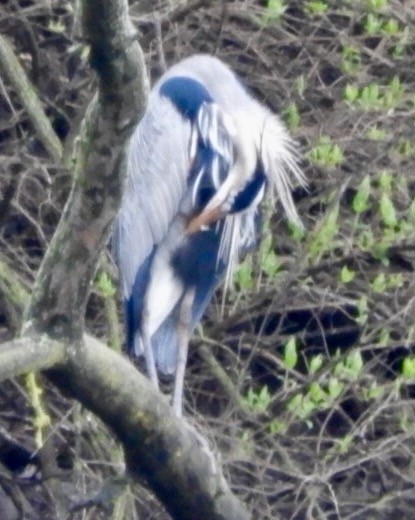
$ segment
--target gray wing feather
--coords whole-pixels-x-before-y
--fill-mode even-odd
[[[186,183],[189,166],[190,124],[183,119],[168,99],[161,98],[155,90],[149,100],[148,110],[133,135],[129,146],[128,175],[122,206],[115,226],[113,244],[114,252],[122,277],[123,296],[128,299],[131,294],[137,272],[140,266],[151,253],[154,246],[160,243],[166,235],[170,223],[177,212],[186,189]]]

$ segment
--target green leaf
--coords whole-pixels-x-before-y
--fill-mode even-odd
[[[304,396],[301,394],[297,394],[287,403],[288,410],[301,419],[306,419],[316,408],[316,404],[310,399],[309,395]]]
[[[379,32],[381,28],[382,24],[379,18],[373,14],[369,13],[366,18],[364,25],[365,31],[369,34],[373,34]]]
[[[295,102],[291,102],[287,107],[284,112],[286,122],[287,122],[288,127],[292,130],[296,129],[299,125],[301,120],[300,115],[297,104]]]
[[[323,363],[323,355],[321,354],[317,354],[319,355],[316,355],[311,358],[309,370],[310,374],[315,374],[321,367]]]
[[[280,434],[284,433],[287,429],[287,424],[283,422],[276,419],[272,421],[268,424],[269,431],[272,435],[276,434]]]
[[[254,284],[253,270],[252,263],[252,259],[248,256],[237,268],[235,274],[234,280],[238,287],[242,290],[249,290],[253,288]]]
[[[407,139],[403,139],[403,140],[398,141],[396,148],[396,149],[401,156],[405,157],[409,157],[413,156],[415,152],[415,148],[414,145],[411,140]]]
[[[376,241],[372,230],[370,229],[364,229],[358,238],[358,243],[360,248],[365,251],[372,251],[375,246]]]
[[[388,287],[391,288],[400,288],[403,286],[404,282],[404,277],[402,273],[393,273],[388,276]]]
[[[109,298],[109,297],[113,297],[116,293],[116,288],[108,274],[105,272],[99,272],[96,282],[96,287],[101,296]]]
[[[386,170],[382,170],[379,177],[379,185],[382,189],[384,192],[391,193],[392,189],[393,177],[390,171]]]
[[[250,387],[244,399],[247,404],[254,412],[259,413],[264,413],[267,409],[271,401],[271,395],[267,386],[265,385],[258,391],[253,390],[252,387]]]
[[[317,144],[309,151],[307,155],[310,161],[320,166],[328,168],[332,168],[337,166],[343,162],[344,158],[343,152],[339,145],[332,143],[332,142],[329,136],[321,136]]]
[[[311,0],[305,3],[307,4],[305,5],[306,9],[310,14],[315,15],[319,15],[323,14],[327,11],[329,7],[327,3],[327,2],[319,0]]]
[[[391,36],[396,35],[400,30],[399,24],[397,20],[392,18],[382,24],[382,28],[385,33]]]
[[[388,2],[388,0],[366,0],[366,5],[368,10],[371,11],[378,12],[376,11],[382,10],[387,6]]]
[[[328,404],[328,396],[321,386],[318,382],[315,381],[311,383],[309,391],[309,395],[311,400],[316,404]]]
[[[382,193],[380,204],[380,211],[382,220],[386,226],[390,227],[394,227],[397,223],[397,219],[396,215],[395,208],[392,201],[387,193]]]
[[[415,357],[408,357],[403,360],[402,367],[402,374],[404,378],[409,379],[414,379],[415,377]]]
[[[291,337],[287,343],[286,344],[284,350],[284,362],[285,366],[289,369],[293,369],[296,365],[298,360],[296,341],[295,337]]]
[[[362,355],[360,351],[356,349],[349,353],[346,359],[346,366],[350,371],[351,374],[356,378],[361,372],[363,368],[364,364]]]
[[[285,4],[284,0],[268,0],[262,22],[266,25],[279,21],[282,16],[287,8]]]
[[[373,126],[367,131],[366,136],[367,138],[372,140],[377,141],[385,140],[388,136],[388,134],[386,130],[378,126]]]
[[[379,386],[378,386],[376,381],[373,381],[370,386],[369,388],[363,388],[363,395],[365,400],[369,400],[378,399],[382,397],[383,397],[385,391],[383,387]]]
[[[369,175],[366,175],[360,184],[357,192],[353,199],[353,209],[355,213],[360,214],[368,209],[369,207],[368,201],[370,196],[371,190],[371,181]]]
[[[348,266],[343,266],[343,267],[340,274],[340,278],[341,282],[346,284],[351,282],[355,277],[356,273],[355,271],[348,268]]]
[[[385,292],[387,288],[387,285],[386,276],[384,272],[380,272],[375,278],[372,282],[371,285],[372,290],[376,293],[381,294]]]
[[[352,103],[358,99],[359,95],[359,89],[357,85],[353,84],[347,84],[344,91],[344,96],[345,100],[351,103]]]
[[[339,205],[337,202],[326,214],[321,224],[314,233],[314,236],[311,235],[311,240],[309,248],[310,256],[312,260],[318,260],[327,251],[332,250],[335,246],[335,241],[334,239],[338,231],[338,225]]]
[[[261,267],[263,271],[267,276],[272,277],[274,276],[281,270],[282,264],[277,255],[272,251],[264,256],[261,261]]]
[[[305,395],[301,403],[301,407],[299,416],[304,419],[308,417],[311,413],[315,411],[317,407],[315,402],[311,399],[309,395]]]
[[[358,49],[350,45],[343,46],[342,55],[342,67],[343,71],[347,74],[354,74],[358,72],[360,65],[361,61],[361,57],[360,53]],[[358,90],[356,86],[357,91],[356,92],[356,96],[351,96],[354,98],[350,100],[346,99],[349,101],[353,101],[357,98]],[[347,99],[347,95],[345,91],[345,96]]]
[[[335,377],[330,377],[328,385],[328,391],[331,399],[334,400],[338,398],[341,394],[343,390],[344,385]]]
[[[303,398],[302,394],[296,394],[295,396],[291,398],[287,405],[288,410],[294,413],[298,413],[297,412],[301,407],[301,403],[302,405]]]
[[[303,227],[293,222],[288,222],[288,227],[290,231],[290,235],[294,241],[299,242],[303,239],[305,235],[305,231]]]
[[[360,374],[362,370],[364,365],[362,356],[359,350],[355,349],[349,353],[345,359],[340,361],[335,365],[334,372],[335,376],[345,380],[356,380]]]
[[[356,320],[360,325],[364,325],[366,322],[368,318],[369,313],[368,312],[368,303],[367,296],[363,295],[362,295],[358,301],[357,304],[358,312],[359,314]]]
[[[389,345],[390,343],[390,338],[391,334],[389,329],[383,328],[382,328],[379,334],[379,337],[377,341],[377,344],[384,347]]]
[[[342,438],[344,439],[340,439],[338,448],[341,454],[342,453],[347,453],[352,443],[353,439],[353,435],[351,434],[347,434]]]

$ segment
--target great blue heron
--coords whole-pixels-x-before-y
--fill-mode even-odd
[[[168,70],[155,85],[150,95],[146,112],[131,140],[128,159],[128,180],[115,230],[113,244],[119,270],[126,314],[128,351],[133,354],[145,356],[148,374],[152,382],[158,387],[157,369],[165,374],[175,374],[173,407],[179,417],[182,411],[183,380],[190,334],[199,321],[217,286],[223,281],[228,285],[239,256],[254,246],[257,240],[259,207],[266,191],[277,196],[289,220],[298,224],[299,220],[291,194],[293,183],[306,184],[298,164],[294,144],[279,118],[250,96],[230,69],[218,59],[205,55],[196,55],[180,62]]]

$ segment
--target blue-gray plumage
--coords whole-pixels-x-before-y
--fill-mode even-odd
[[[304,177],[298,166],[294,145],[280,120],[250,96],[230,69],[218,59],[204,55],[198,55],[179,62],[163,75],[151,92],[146,112],[130,141],[127,184],[113,238],[114,251],[119,269],[126,314],[128,351],[136,355],[144,355],[151,380],[158,386],[156,366],[163,373],[176,375],[173,405],[176,413],[180,416],[183,379],[189,336],[200,319],[216,288],[222,282],[229,283],[238,258],[257,243],[258,211],[265,192],[277,195],[289,220],[300,223],[291,195],[292,182],[305,185]]]

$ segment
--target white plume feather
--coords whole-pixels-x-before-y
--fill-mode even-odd
[[[303,172],[300,167],[298,154],[295,141],[289,135],[285,127],[277,116],[270,114],[264,121],[263,127],[261,131],[260,150],[260,155],[266,175],[269,181],[272,197],[277,197],[280,201],[287,217],[291,221],[302,228],[302,224],[293,200],[291,190],[297,185],[307,188],[307,182]]]

